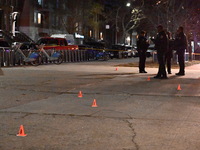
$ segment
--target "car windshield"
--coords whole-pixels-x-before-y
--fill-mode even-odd
[[[42,39],[38,42],[39,44],[52,45],[59,45],[58,40],[57,39],[53,39],[49,38],[50,39]]]
[[[0,41],[0,47],[10,47],[8,43],[5,41]]]

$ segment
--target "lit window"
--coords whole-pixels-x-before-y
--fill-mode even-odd
[[[38,13],[37,18],[37,23],[40,24],[41,24],[41,21],[42,17],[41,13]]]
[[[75,24],[75,29],[78,33],[79,28],[78,30],[79,24],[77,21]]]
[[[91,38],[92,36],[92,31],[90,29],[89,34]]]
[[[100,39],[103,40],[103,34],[104,33],[100,32]]]

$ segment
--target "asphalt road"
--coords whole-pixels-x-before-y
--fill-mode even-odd
[[[186,68],[186,75],[182,77],[178,77],[174,75],[178,70],[173,68],[172,73],[167,80],[154,79],[152,78],[157,72],[157,68],[147,68],[148,74],[138,74],[138,68],[132,67],[116,67],[120,64],[138,61],[138,58],[127,59],[92,62],[71,63],[67,63],[59,65],[43,65],[36,67],[31,66],[11,68],[2,68],[4,75],[0,77],[0,150],[200,150],[200,65],[196,65]],[[20,125],[24,125],[24,130],[27,135],[26,137],[19,137],[15,135],[18,134]],[[94,108],[91,106],[95,98],[98,106]],[[79,99],[78,94],[82,90],[83,97]],[[181,90],[176,89],[180,84]],[[146,80],[150,77],[150,81]]]

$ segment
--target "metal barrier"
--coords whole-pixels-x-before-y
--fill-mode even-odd
[[[0,48],[0,67],[7,67],[20,66],[27,65],[24,61],[23,63],[21,56],[17,55],[13,49]],[[63,60],[63,62],[69,63],[70,62],[75,62],[88,61],[89,59],[89,54],[87,50],[63,50],[59,52],[63,53],[62,54]],[[43,64],[47,64],[51,63],[45,56],[45,55],[41,53],[42,59],[41,63]],[[28,50],[22,50],[25,55],[27,56],[29,52]],[[46,50],[46,52],[50,55],[52,54],[53,50]]]
[[[172,63],[173,63],[177,64],[178,62],[178,57],[175,51],[173,51]],[[200,53],[192,53],[192,60],[200,60]],[[153,62],[158,62],[157,57],[157,52],[155,51],[153,51],[152,56],[153,54],[152,61]],[[189,60],[189,54],[187,51],[185,54],[185,62],[188,62]]]

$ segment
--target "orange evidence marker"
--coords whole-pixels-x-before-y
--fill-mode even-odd
[[[95,98],[92,104],[92,107],[98,107],[96,101],[96,100]]]
[[[83,92],[79,91],[78,97],[81,98],[83,97],[82,93]]]
[[[179,84],[177,88],[178,91],[182,90],[180,84]]]
[[[27,133],[26,135],[24,131],[24,127],[25,126],[21,125],[19,130],[19,134],[18,132],[17,136],[23,137],[27,136]]]
[[[150,81],[150,77],[149,78],[148,76],[147,81]]]

